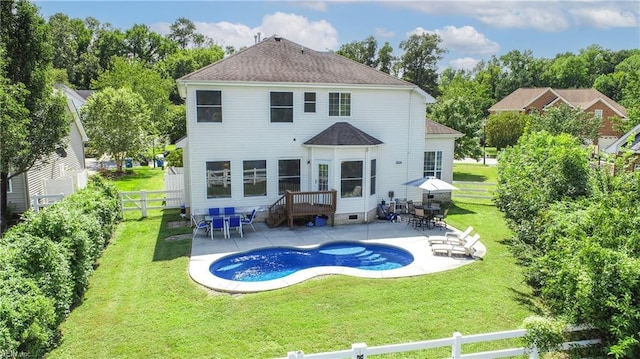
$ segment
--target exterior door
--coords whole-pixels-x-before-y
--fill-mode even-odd
[[[316,170],[314,182],[314,191],[329,191],[330,167],[330,161],[316,161]]]

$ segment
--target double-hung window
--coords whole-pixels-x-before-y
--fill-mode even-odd
[[[377,160],[372,158],[371,162],[370,189],[370,194],[372,195],[376,194],[376,181],[377,173],[376,175],[377,170],[376,166],[377,164]]]
[[[221,91],[200,90],[196,90],[196,107],[197,115],[196,113],[197,122],[222,122],[222,104]]]
[[[442,173],[442,151],[427,151],[424,155],[424,176],[427,177],[429,176],[434,177],[441,179]]]
[[[278,161],[278,190],[279,195],[284,194],[287,190],[297,192],[295,191],[300,191],[301,178],[300,159],[284,159]]]
[[[267,194],[267,175],[266,160],[245,160],[243,163],[243,188],[245,197],[266,196]]]
[[[293,92],[271,92],[270,95],[271,122],[293,122]]]
[[[207,194],[207,198],[231,198],[231,170],[230,161],[212,161],[210,162],[206,162],[206,172]]]
[[[358,197],[362,197],[363,171],[363,161],[341,161],[341,198]]]
[[[330,92],[329,95],[329,116],[350,116],[351,112],[351,93],[344,93]]]
[[[307,113],[315,113],[316,111],[316,93],[314,92],[305,92],[304,95],[304,112]]]

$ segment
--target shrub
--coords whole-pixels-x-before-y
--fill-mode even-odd
[[[28,353],[30,357],[43,357],[46,352],[52,345],[57,333],[55,321],[55,313],[53,300],[44,296],[33,279],[23,277],[14,273],[9,273],[5,271],[0,271],[0,348],[5,353]]]
[[[43,295],[53,300],[56,316],[56,324],[60,324],[68,315],[71,305],[74,284],[69,268],[68,261],[58,245],[46,238],[41,238],[16,231],[7,234],[3,240],[4,245],[0,246],[0,268],[3,272],[32,279],[42,291]]]
[[[166,157],[166,159],[171,166],[178,167],[183,167],[183,152],[182,148],[179,148],[175,150],[170,152],[169,153]]]

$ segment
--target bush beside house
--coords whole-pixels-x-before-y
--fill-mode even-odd
[[[22,223],[12,228],[0,241],[0,348],[7,353],[24,353],[34,357],[41,357],[54,346],[58,338],[58,326],[67,316],[71,309],[80,303],[85,292],[96,262],[121,219],[117,189],[98,176],[93,176],[88,187],[39,213],[27,212]]]

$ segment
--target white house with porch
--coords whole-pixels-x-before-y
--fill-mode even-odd
[[[453,142],[462,135],[456,131],[426,136],[425,106],[435,100],[417,86],[333,53],[316,51],[277,36],[273,36],[226,58],[178,79],[177,83],[181,95],[186,101],[187,138],[179,143],[184,149],[186,207],[195,213],[214,207],[257,208],[265,212],[289,191],[296,192],[335,191],[335,223],[367,222],[374,219],[377,205],[382,200],[389,201],[390,191],[394,198],[422,201],[422,190],[401,185],[409,180],[424,176],[427,169],[446,181],[452,180]],[[426,145],[431,140],[441,148]]]

